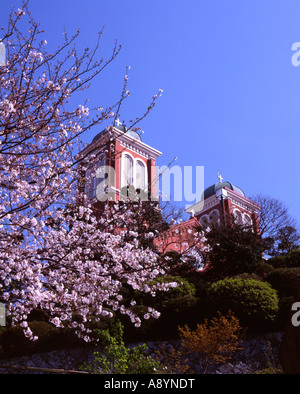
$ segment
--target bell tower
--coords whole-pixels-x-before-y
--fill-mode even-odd
[[[118,201],[125,198],[137,197],[142,200],[157,200],[156,169],[156,159],[161,156],[161,152],[144,143],[138,131],[129,129],[117,119],[114,126],[109,126],[95,136],[91,144],[78,154],[82,157],[81,172],[84,179],[84,188],[87,198],[93,202],[100,201]]]

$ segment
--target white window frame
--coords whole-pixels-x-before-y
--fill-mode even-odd
[[[244,223],[243,218],[243,213],[238,209],[234,209],[233,212],[234,217],[235,221],[235,223],[241,226],[243,226]],[[237,214],[241,216],[240,217],[241,222],[238,222],[237,219]]]
[[[252,226],[253,228],[253,221],[251,217],[248,213],[244,213],[243,216],[243,224],[246,226]],[[248,218],[248,223],[247,221]]]
[[[137,188],[138,186],[137,173],[137,169],[140,164],[138,163],[141,163],[141,167],[143,167],[144,175],[144,183],[143,187],[141,187],[142,190],[146,192],[148,191],[148,181],[147,183],[148,176],[147,171],[147,167],[145,163],[145,162],[138,158],[135,161],[135,184]]]
[[[125,160],[126,156],[130,157],[130,158],[132,161],[132,184],[134,184],[134,161],[135,161],[133,156],[128,152],[126,151],[127,152],[123,152],[121,158],[121,167],[120,165],[121,177],[120,176],[121,183],[120,188],[126,187],[129,186],[128,183],[128,179],[125,179],[125,170],[124,172]]]
[[[132,184],[136,189],[137,187],[137,172],[136,174],[138,162],[140,162],[142,165],[144,169],[145,177],[145,186],[143,190],[146,192],[148,191],[148,175],[147,166],[145,162],[140,158],[139,157],[135,158],[134,158],[132,154],[127,151],[126,151],[122,153],[121,160],[121,164],[120,169],[121,173],[120,180],[120,189],[128,186],[127,179],[125,179],[124,164],[125,166],[125,157],[128,156],[132,159],[133,169],[132,168],[133,173],[133,177]]]

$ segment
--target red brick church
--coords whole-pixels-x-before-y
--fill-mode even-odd
[[[150,200],[157,200],[157,182],[156,159],[161,156],[161,152],[144,143],[139,132],[127,128],[117,120],[113,127],[108,127],[94,137],[93,142],[80,152],[80,156],[85,159],[85,175],[88,180],[84,186],[87,197],[92,201],[117,201],[121,199],[124,191],[130,187],[140,191],[141,199]],[[173,250],[182,253],[195,244],[194,230],[199,224],[205,228],[209,226],[211,222],[229,224],[233,217],[238,224],[252,226],[255,233],[259,234],[258,212],[260,208],[257,204],[247,198],[242,189],[228,181],[223,181],[222,175],[218,175],[218,181],[205,189],[201,201],[195,203],[185,211],[191,216],[187,221],[171,226],[168,231],[161,234],[154,242],[160,251],[165,252]],[[196,247],[201,251],[201,241]]]

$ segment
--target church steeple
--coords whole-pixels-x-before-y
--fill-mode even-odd
[[[127,128],[118,118],[113,125],[108,127],[96,135],[91,144],[79,154],[86,157],[86,163],[88,168],[85,175],[88,178],[85,187],[86,193],[90,199],[104,201],[107,199],[116,201],[120,200],[128,188],[137,190],[143,198],[152,200],[157,197],[156,182],[156,159],[162,154],[159,151],[144,143],[138,131]],[[92,154],[96,155],[91,164],[88,162]]]

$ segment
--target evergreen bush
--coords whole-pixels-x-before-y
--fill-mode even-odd
[[[272,288],[270,284],[259,280],[252,279],[231,278],[220,280],[212,284],[208,292],[212,309],[224,313],[230,310],[233,311],[240,320],[242,325],[249,327],[250,330],[255,329],[263,329],[275,320],[279,307],[278,301],[279,302],[276,290]]]
[[[268,262],[270,264],[275,268],[300,268],[300,249],[297,249],[290,251],[287,255],[275,256],[269,259]]]
[[[46,350],[49,340],[54,329],[52,325],[46,322],[34,321],[28,324],[30,328],[39,339],[36,341],[32,341],[25,337],[22,327],[18,326],[14,327],[7,327],[3,332],[0,338],[2,350],[3,352],[2,356],[7,357],[17,356],[25,354],[30,354],[36,350],[36,349],[40,349],[40,351]]]
[[[195,286],[186,279],[180,276],[166,276],[162,277],[159,277],[151,281],[150,285],[160,284],[165,283],[176,282],[178,286],[165,291],[161,290],[157,290],[155,297],[148,293],[138,292],[137,290],[135,299],[140,303],[144,305],[151,306],[160,311],[169,307],[176,304],[176,300],[186,297],[190,298],[195,296],[196,292]]]
[[[298,278],[300,277],[300,268],[286,268],[282,267],[272,270],[274,271],[270,272],[266,280],[270,283],[273,288],[278,292],[279,300],[279,312],[277,320],[277,325],[279,330],[284,330],[291,311],[291,306],[295,299],[295,285],[297,281],[300,283]]]
[[[77,337],[74,329],[66,328],[57,328],[49,323],[41,321],[34,321],[27,323],[34,334],[39,339],[35,341],[31,340],[24,335],[23,328],[19,326],[11,327],[7,327],[3,329],[0,338],[0,346],[1,350],[0,357],[11,357],[49,351],[57,349],[71,348],[81,346],[85,346],[87,343]]]
[[[267,280],[276,291],[277,289],[279,297],[288,297],[294,295],[294,284],[298,277],[300,277],[300,268],[282,268],[284,267],[275,269],[268,274]]]
[[[291,251],[285,256],[286,264],[286,266],[289,267],[296,267],[300,268],[300,249],[296,249]]]

